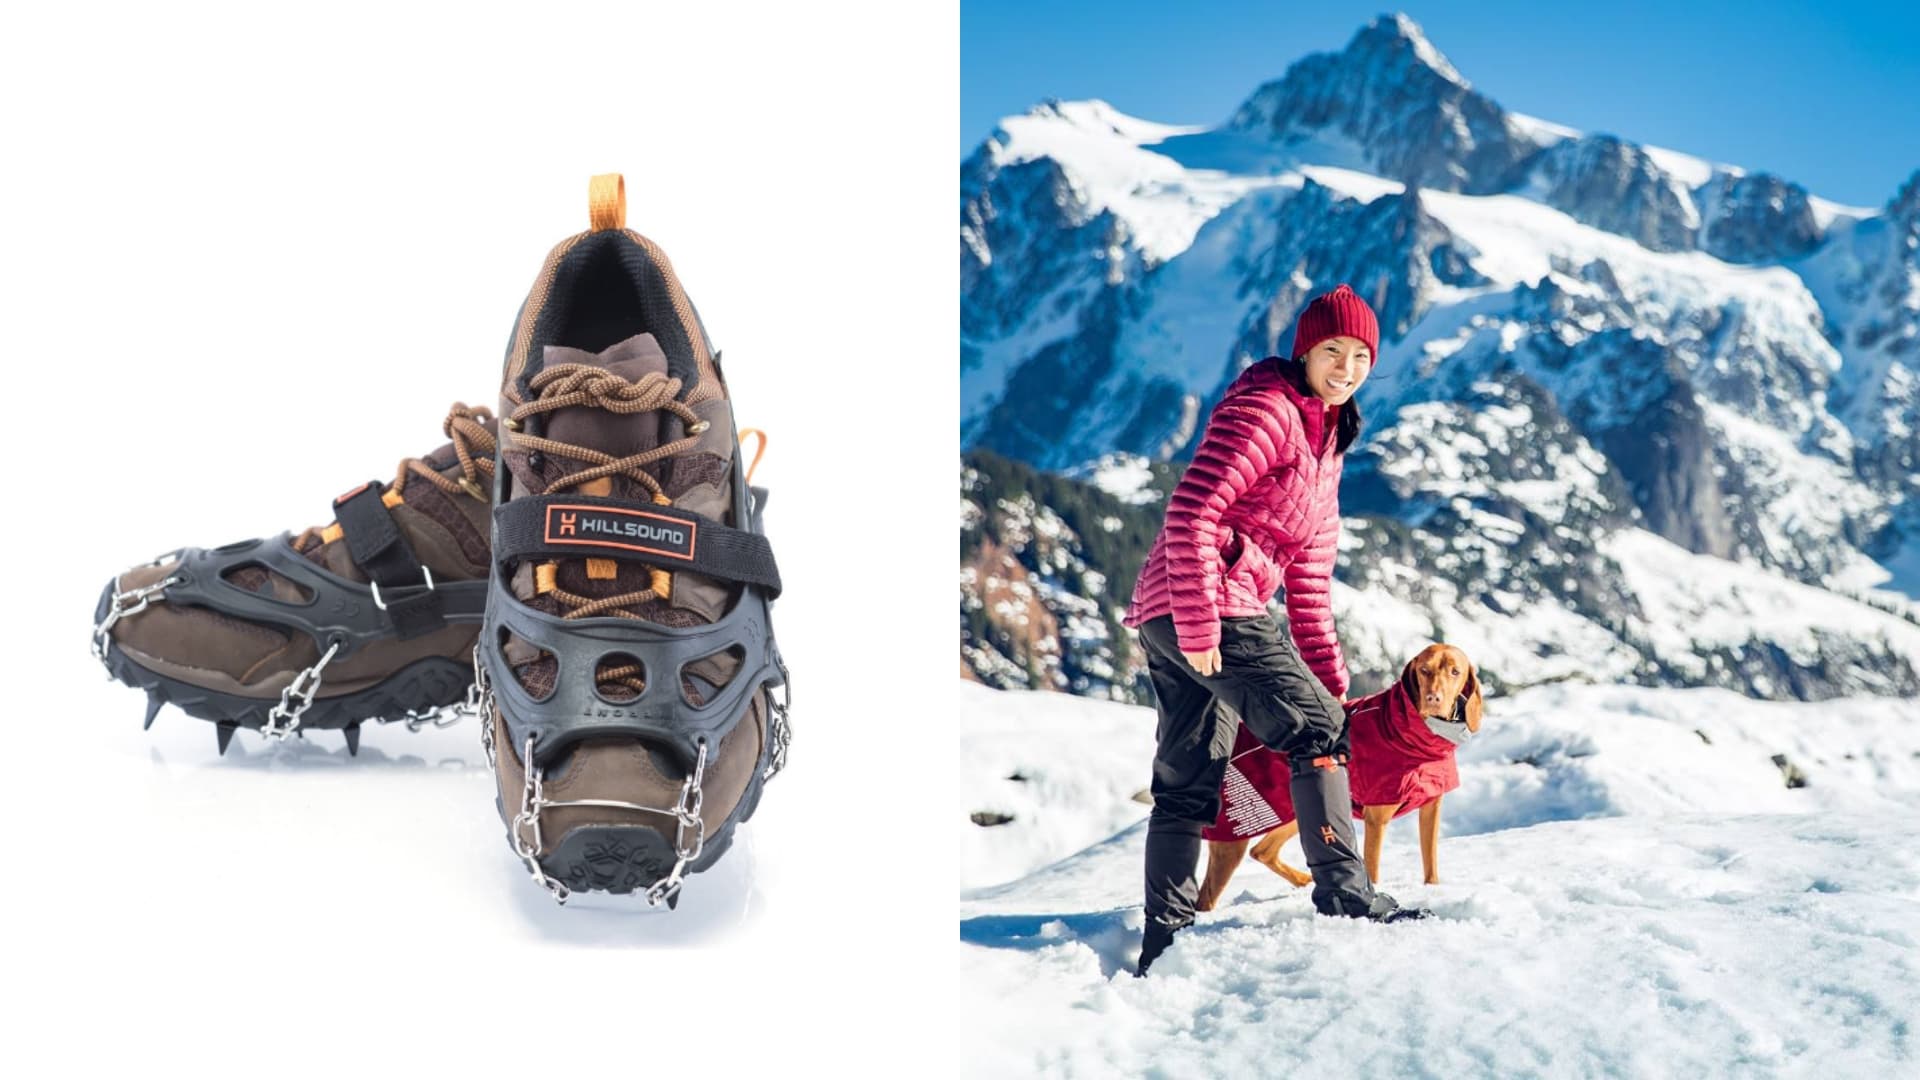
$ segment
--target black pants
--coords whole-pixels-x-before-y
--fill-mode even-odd
[[[1202,831],[1219,817],[1221,786],[1239,723],[1244,723],[1262,744],[1287,754],[1293,767],[1292,793],[1308,866],[1314,877],[1314,906],[1324,914],[1365,914],[1374,894],[1354,844],[1346,768],[1314,768],[1313,758],[1348,753],[1345,710],[1302,660],[1287,628],[1271,615],[1221,620],[1221,671],[1201,677],[1181,655],[1170,615],[1140,626],[1159,714],[1151,793],[1154,800],[1147,837],[1145,909],[1148,920],[1176,929],[1192,923],[1199,889],[1197,875]]]

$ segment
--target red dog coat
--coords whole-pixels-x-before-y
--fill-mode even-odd
[[[1460,786],[1452,742],[1427,729],[1404,678],[1387,690],[1346,702],[1350,748],[1349,777],[1354,817],[1361,818],[1363,806],[1399,804],[1397,818]],[[1207,841],[1229,841],[1257,837],[1292,821],[1295,816],[1289,790],[1290,770],[1286,756],[1266,748],[1241,725],[1222,785],[1222,809],[1214,824],[1202,833]]]

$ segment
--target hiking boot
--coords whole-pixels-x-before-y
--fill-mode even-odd
[[[1372,921],[1386,923],[1427,918],[1432,913],[1426,909],[1401,907],[1390,895],[1376,891],[1365,917]]]
[[[1313,882],[1312,899],[1316,910],[1322,915],[1368,917],[1377,898],[1354,842],[1350,789],[1345,765],[1346,755],[1337,753],[1309,758],[1305,753],[1291,757],[1289,789],[1299,827],[1298,835]]]
[[[1177,929],[1149,919],[1143,932],[1142,949],[1134,973],[1135,977],[1145,977],[1149,969],[1170,944]]]
[[[442,428],[453,441],[425,457],[403,460],[390,486],[372,480],[334,500],[335,521],[328,526],[210,549],[184,548],[121,574],[108,584],[96,608],[93,650],[114,678],[148,692],[147,727],[166,703],[214,724],[221,755],[242,726],[276,739],[318,728],[342,730],[350,753],[357,754],[361,723],[370,720],[447,723],[473,683],[472,649],[484,610],[494,426],[488,411],[455,404]]]
[[[522,308],[509,348],[502,386],[502,435],[487,620],[478,648],[485,736],[510,844],[539,883],[561,902],[578,890],[643,894],[650,905],[677,905],[682,879],[719,859],[786,755],[785,676],[770,630],[769,605],[781,586],[759,519],[766,492],[749,488],[719,359],[667,258],[650,240],[625,228],[621,178],[603,175],[590,183],[590,229],[555,246]]]

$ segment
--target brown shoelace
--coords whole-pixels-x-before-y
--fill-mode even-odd
[[[582,364],[562,364],[538,372],[528,383],[536,399],[517,407],[509,417],[507,438],[512,447],[565,460],[584,463],[586,467],[560,477],[547,486],[548,493],[619,475],[640,484],[663,506],[669,502],[659,482],[643,467],[690,450],[709,426],[689,406],[678,400],[683,380],[652,372],[632,382],[600,367]],[[572,407],[600,408],[620,415],[663,410],[681,419],[687,426],[687,436],[620,459],[592,448],[519,433],[517,429],[529,417]],[[565,607],[561,617],[570,620],[605,614],[637,620],[643,618],[628,608],[662,596],[654,587],[606,597],[586,597],[553,587],[548,593]],[[604,681],[629,674],[623,669],[613,669],[598,676]]]
[[[457,402],[452,405],[443,425],[443,431],[450,439],[461,467],[462,476],[457,480],[446,477],[421,458],[412,457],[401,460],[389,489],[402,495],[409,478],[418,475],[448,495],[465,494],[484,502],[490,501],[490,488],[494,469],[495,437],[483,424],[493,418],[489,410]],[[296,551],[307,551],[311,541],[319,540],[322,528],[309,526],[292,542]]]
[[[404,494],[404,488],[410,476],[419,476],[449,495],[464,493],[482,501],[490,501],[489,489],[494,470],[495,437],[483,424],[493,417],[488,409],[471,407],[455,402],[443,424],[443,431],[451,441],[462,470],[461,480],[451,480],[420,458],[407,458],[400,463],[390,490]],[[488,482],[484,486],[479,480],[482,473]]]

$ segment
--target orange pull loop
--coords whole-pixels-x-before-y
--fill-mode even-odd
[[[747,469],[745,481],[750,484],[757,466],[765,452],[768,444],[768,436],[763,430],[755,428],[743,428],[739,433],[739,439],[743,445],[751,436],[757,440],[757,446]]]
[[[589,204],[591,231],[595,232],[621,229],[625,228],[626,210],[626,200],[623,175],[618,173],[596,175],[591,178],[589,188]]]

